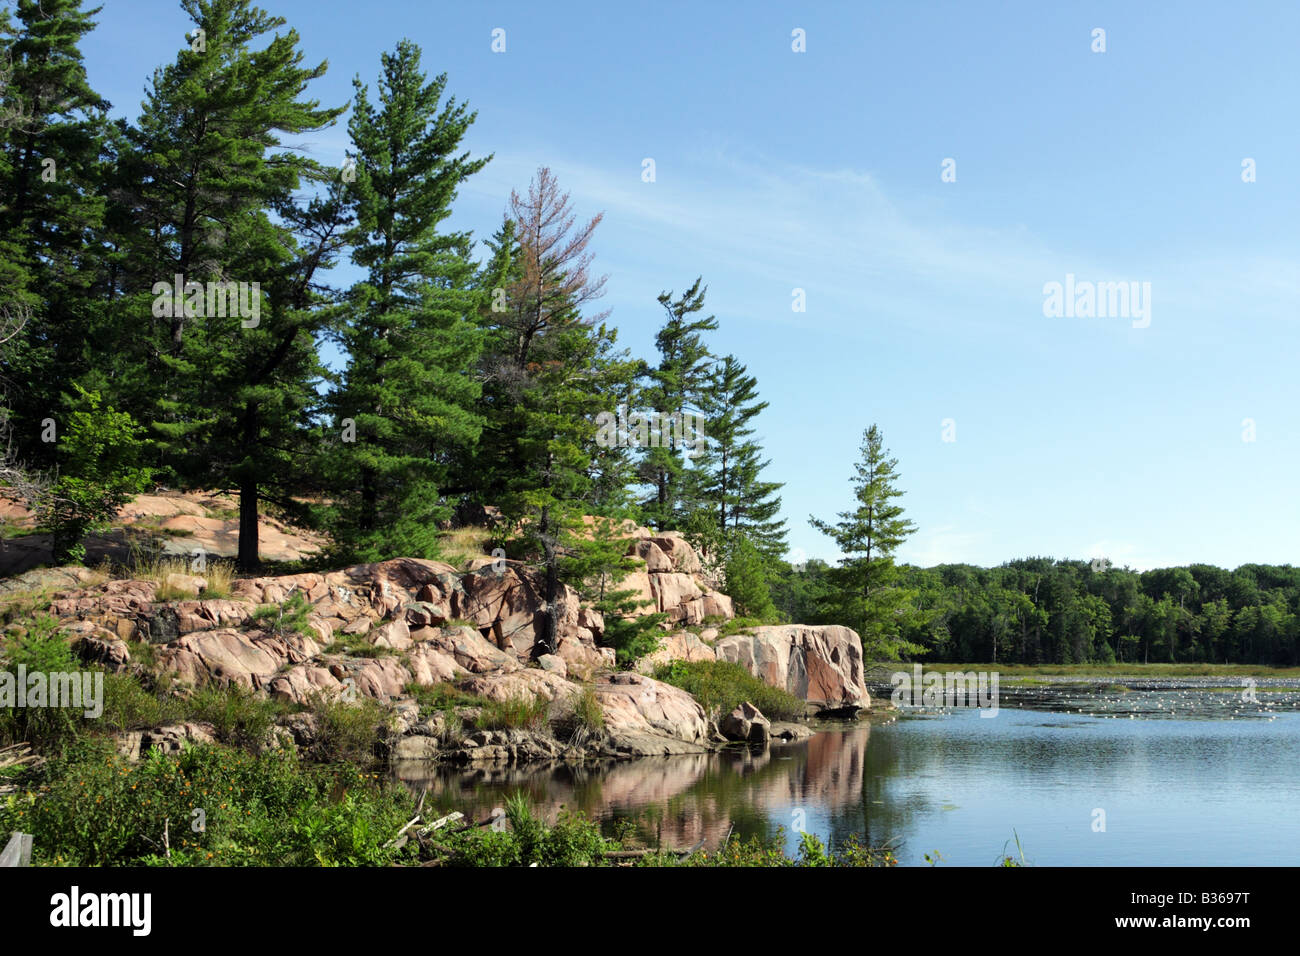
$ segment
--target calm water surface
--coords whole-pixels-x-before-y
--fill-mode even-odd
[[[630,820],[648,842],[683,848],[704,839],[711,850],[733,829],[742,836],[801,828],[836,842],[854,832],[875,844],[895,840],[902,865],[925,865],[923,854],[938,852],[944,864],[986,866],[1015,851],[1017,833],[1027,862],[1039,865],[1300,865],[1300,688],[1276,687],[1259,693],[1260,705],[1241,705],[1240,692],[1214,688],[1205,682],[1179,681],[1121,688],[1037,687],[1026,691],[1003,690],[999,715],[981,719],[977,710],[909,711],[892,725],[825,724],[813,738],[755,754],[742,749],[713,754],[644,759],[577,768],[463,770],[406,764],[397,773],[417,791],[427,786],[438,807],[483,818],[515,790],[527,791],[549,817],[562,806],[580,810],[613,833],[620,820]],[[1095,829],[1098,810],[1104,811],[1104,833]]]

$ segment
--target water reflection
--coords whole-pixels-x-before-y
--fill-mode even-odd
[[[499,806],[510,792],[523,791],[551,818],[564,806],[603,822],[608,832],[615,832],[615,821],[629,820],[648,843],[673,847],[693,846],[701,840],[714,849],[733,828],[737,836],[772,835],[778,826],[816,831],[829,823],[829,809],[859,803],[863,792],[871,727],[865,723],[827,728],[808,740],[774,745],[763,752],[733,747],[717,753],[604,762],[579,767],[559,764],[540,768],[488,768],[465,771],[433,765],[403,764],[394,772],[416,792],[428,787],[430,800],[441,809],[458,809],[481,820]]]
[[[853,833],[871,842],[902,841],[898,856],[905,865],[923,864],[923,853],[937,850],[947,864],[991,866],[1018,833],[1030,862],[1045,865],[1292,865],[1300,854],[1300,715],[1284,712],[1262,720],[1104,719],[1086,714],[1007,709],[992,720],[971,711],[910,717],[886,726],[827,724],[812,738],[755,753],[745,750],[587,765],[467,770],[407,763],[395,772],[416,791],[429,788],[428,800],[443,810],[459,809],[478,820],[490,815],[512,791],[523,790],[549,818],[567,806],[599,821],[611,835],[626,819],[650,845],[716,847],[732,829],[741,838],[801,828],[837,843]],[[1100,809],[1105,829],[1096,828]]]

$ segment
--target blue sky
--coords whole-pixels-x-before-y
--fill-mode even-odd
[[[592,245],[622,343],[649,357],[662,314],[655,297],[704,277],[720,327],[711,344],[747,364],[770,404],[758,427],[783,497],[794,556],[837,557],[835,546],[806,523],[850,506],[848,481],[864,428],[877,422],[898,462],[907,513],[919,527],[899,558],[923,565],[960,560],[989,566],[1018,556],[1105,557],[1140,569],[1201,561],[1223,565],[1293,562],[1300,523],[1300,385],[1294,372],[1300,322],[1300,70],[1295,53],[1300,5],[1177,3],[561,3],[317,2],[264,0],[300,32],[307,61],[331,64],[312,94],[328,105],[348,102],[355,73],[373,85],[381,55],[405,35],[422,45],[429,73],[448,72],[450,92],[480,113],[466,144],[496,158],[462,190],[451,225],[485,237],[500,220],[510,188],[524,189],[539,164],[553,168],[582,218],[605,213]],[[171,59],[190,24],[173,0],[107,0],[85,52],[91,81],[121,115],[136,116],[148,72]],[[1045,317],[1044,284],[1076,280],[1150,282],[1150,325],[1136,329],[1129,317]],[[341,163],[347,132],[343,125],[295,141],[324,162]],[[506,52],[492,53],[492,29],[505,29]],[[791,51],[793,29],[806,31],[806,53]],[[792,311],[792,289],[806,290],[806,312]],[[941,182],[941,163],[956,160],[956,182]],[[645,157],[655,159],[656,182],[641,181]],[[1256,182],[1242,182],[1243,159],[1255,160]],[[1093,29],[1105,29],[1106,52],[1093,52]],[[953,420],[956,441],[944,441],[943,420]]]

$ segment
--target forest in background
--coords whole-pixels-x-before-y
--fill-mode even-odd
[[[704,278],[685,277],[647,306],[663,317],[649,357],[621,348],[592,263],[601,215],[580,216],[548,168],[504,199],[508,211],[476,259],[474,236],[445,228],[460,186],[492,160],[461,145],[477,114],[423,65],[419,45],[404,39],[377,59],[375,79],[356,78],[351,103],[320,104],[309,92],[328,64],[307,57],[292,26],[242,0],[182,0],[195,27],[150,78],[137,120],[116,119],[88,81],[79,48],[93,33],[95,12],[78,0],[22,0],[0,17],[0,481],[53,534],[55,563],[82,561],[86,535],[110,522],[121,504],[147,488],[230,489],[240,497],[239,570],[258,571],[257,515],[267,508],[331,535],[323,565],[397,557],[439,557],[440,536],[449,525],[496,508],[502,549],[546,569],[548,608],[566,583],[608,614],[610,639],[624,658],[654,645],[658,616],[627,619],[631,597],[617,585],[631,568],[616,531],[624,520],[687,534],[748,622],[844,623],[861,633],[868,657],[1043,663],[1182,661],[1291,665],[1300,662],[1300,580],[1291,566],[1193,567],[1137,571],[1035,557],[988,569],[955,564],[923,569],[896,563],[896,550],[915,529],[903,515],[899,474],[876,425],[867,426],[839,516],[811,519],[845,557],[837,563],[789,564],[779,484],[768,480],[758,426],[765,403],[740,357],[712,352]],[[340,166],[326,166],[281,141],[344,123],[352,144]],[[352,284],[330,281],[336,265],[350,262],[363,276]]]

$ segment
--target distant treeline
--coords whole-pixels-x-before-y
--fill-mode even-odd
[[[897,609],[898,639],[927,653],[905,650],[903,656],[955,661],[1049,664],[1129,662],[1212,662],[1286,666],[1300,664],[1300,567],[1250,564],[1230,570],[1203,564],[1138,572],[1126,568],[1098,567],[1088,561],[1024,558],[990,569],[957,563],[923,569],[901,564],[897,581],[903,599]],[[836,623],[827,563],[813,560],[801,571],[788,567],[772,583],[772,597],[782,616],[792,621]]]

